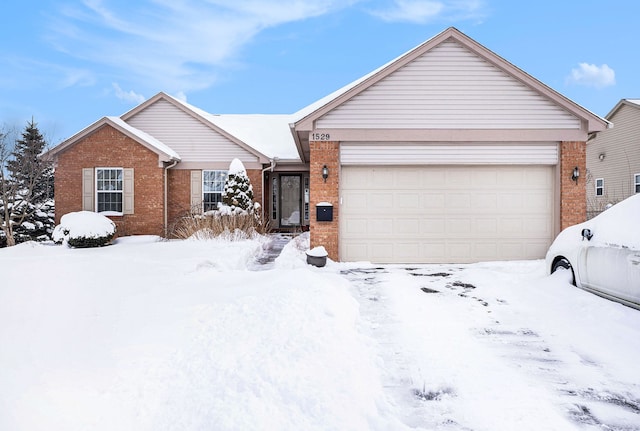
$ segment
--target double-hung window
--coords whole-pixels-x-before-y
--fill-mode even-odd
[[[635,193],[640,193],[640,173],[634,175],[634,185]]]
[[[218,210],[218,203],[222,202],[222,195],[227,175],[227,171],[221,170],[202,170],[202,179],[203,183],[202,187],[203,193],[203,211]]]
[[[123,213],[124,176],[123,172],[123,168],[96,168],[96,212],[108,212]]]
[[[599,178],[595,180],[595,192],[596,196],[603,196],[604,194],[604,180],[603,178]]]

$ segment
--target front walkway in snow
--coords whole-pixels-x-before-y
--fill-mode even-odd
[[[261,252],[249,266],[249,269],[255,271],[263,271],[273,269],[275,260],[280,254],[285,246],[296,236],[295,234],[279,233],[275,233],[268,236],[269,240],[263,244]]]
[[[435,430],[557,430],[570,429],[640,431],[640,373],[637,366],[640,350],[637,327],[639,312],[573,288],[559,274],[549,278],[541,274],[542,262],[532,262],[464,265],[375,266],[345,267],[339,271],[350,282],[353,295],[360,304],[361,330],[377,342],[381,363],[382,379],[389,401],[398,408],[399,419],[411,428]]]

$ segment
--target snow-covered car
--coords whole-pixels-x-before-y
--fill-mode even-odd
[[[612,300],[640,309],[640,194],[636,194],[613,206],[589,221],[566,228],[559,234],[550,247],[546,256],[546,264],[550,274],[562,268],[572,271],[573,282],[576,286]]]

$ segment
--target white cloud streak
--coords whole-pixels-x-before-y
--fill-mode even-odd
[[[139,94],[138,94],[131,90],[129,91],[125,91],[121,88],[119,84],[113,82],[112,86],[115,92],[117,98],[126,102],[135,104],[139,104],[145,101],[145,97]]]
[[[383,20],[391,22],[409,22],[417,24],[425,24],[439,19],[452,21],[454,20],[481,19],[485,16],[483,0],[394,0],[391,8],[372,10],[371,14]]]
[[[232,63],[241,48],[262,30],[285,23],[322,15],[349,6],[359,0],[313,0],[145,0],[133,3],[125,13],[115,8],[109,0],[83,0],[82,6],[61,8],[61,15],[52,24],[50,42],[59,50],[82,60],[102,67],[102,73],[117,76],[118,81],[127,80],[131,85],[182,94],[211,86],[216,80],[216,68]],[[122,98],[137,99],[139,95],[116,90],[116,95]]]
[[[615,71],[606,64],[598,65],[586,63],[580,63],[578,67],[573,69],[567,79],[568,83],[590,87],[599,88],[597,89],[615,85]]]

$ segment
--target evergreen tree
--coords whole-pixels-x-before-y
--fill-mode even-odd
[[[46,146],[46,142],[37,127],[36,123],[32,120],[26,127],[21,139],[16,139],[14,148],[10,151],[7,140],[8,134],[0,130],[0,246],[10,246],[20,242],[31,240],[44,240],[49,238],[53,230],[53,171],[51,162],[40,156]]]
[[[234,159],[231,163],[222,196],[223,204],[229,207],[235,212],[253,212],[254,207],[252,186],[246,172],[244,166],[240,160]]]
[[[13,152],[13,159],[7,162],[7,170],[10,176],[11,180],[17,184],[19,192],[24,193],[30,193],[30,196],[23,196],[34,204],[44,203],[47,199],[53,199],[53,170],[49,162],[38,157],[43,151],[47,145],[45,140],[33,119],[27,125],[22,135],[22,139],[17,140]]]

